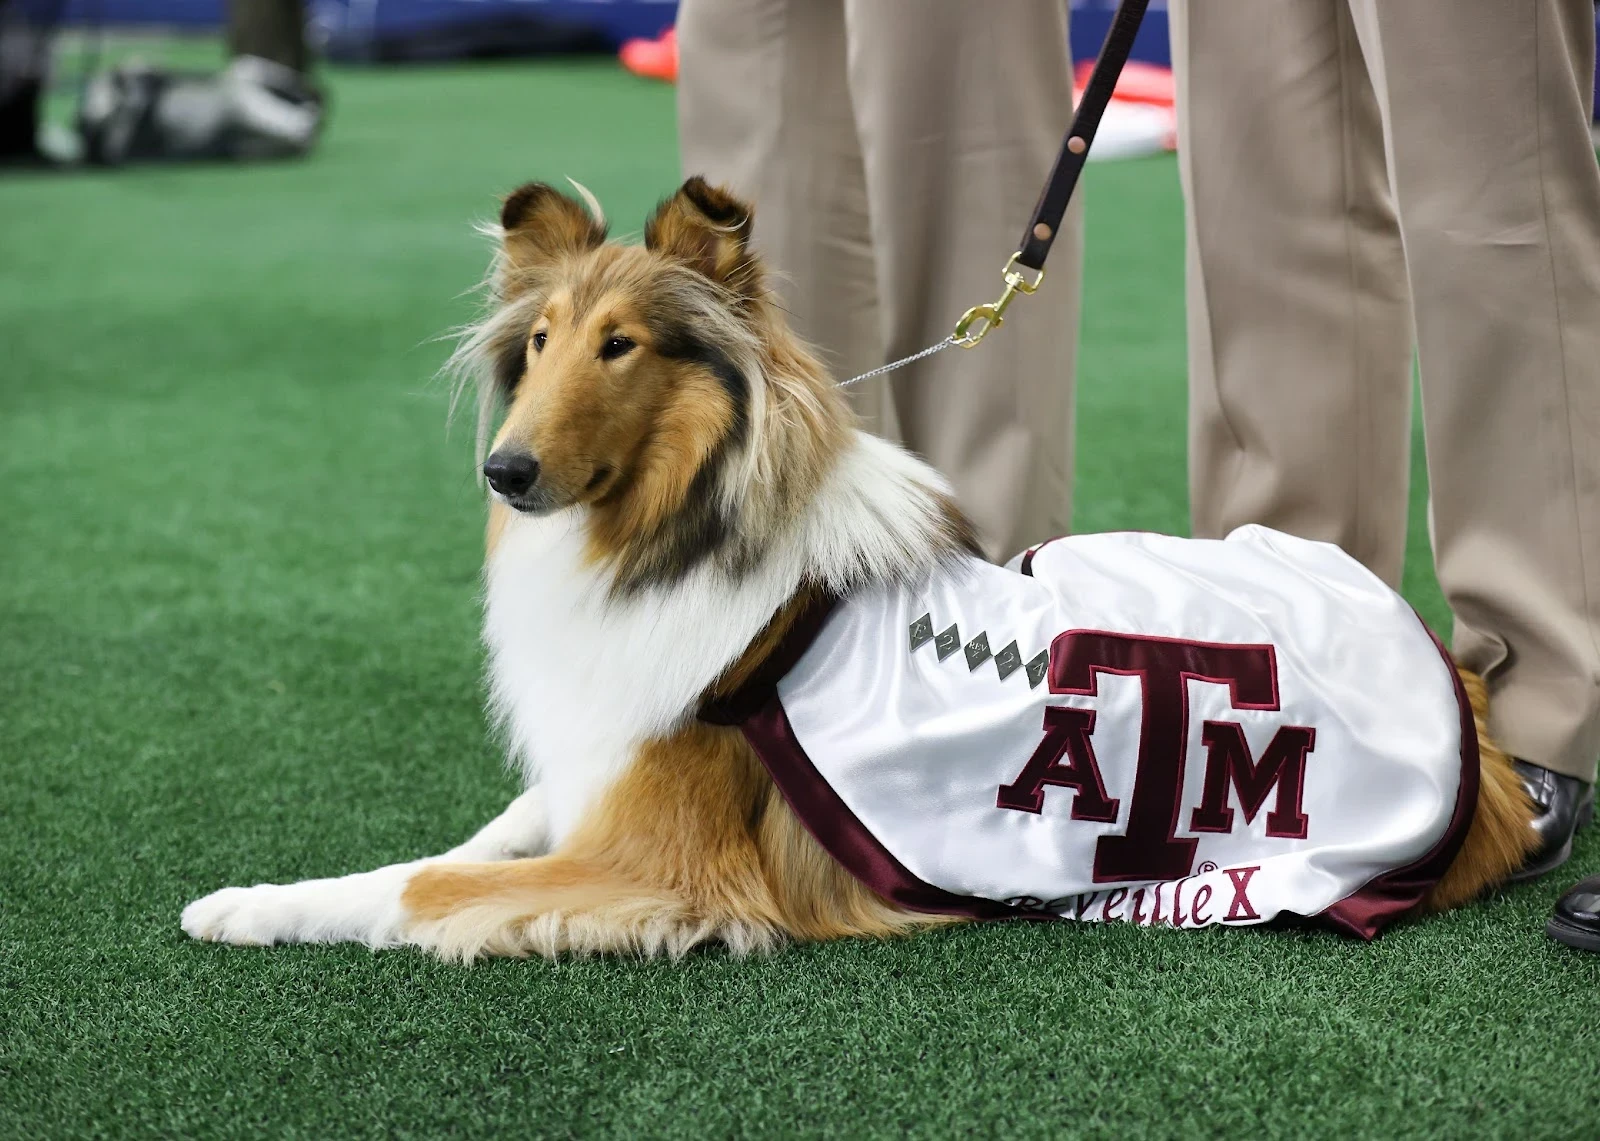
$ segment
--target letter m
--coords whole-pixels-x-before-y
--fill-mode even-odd
[[[1252,822],[1275,787],[1277,791],[1275,807],[1266,817],[1266,835],[1277,838],[1306,838],[1309,823],[1301,805],[1307,756],[1315,747],[1315,728],[1286,725],[1278,729],[1258,762],[1253,759],[1241,725],[1233,722],[1205,721],[1201,741],[1208,751],[1201,803],[1191,814],[1190,831],[1226,834],[1233,829],[1234,811],[1227,801],[1230,783],[1248,822]]]

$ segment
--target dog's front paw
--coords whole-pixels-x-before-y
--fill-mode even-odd
[[[400,898],[406,882],[417,865],[403,864],[348,876],[291,883],[226,888],[189,904],[181,916],[183,930],[196,939],[244,945],[265,945],[294,942],[310,943],[359,942],[375,948],[398,945],[402,940]]]
[[[252,887],[228,887],[192,902],[182,911],[181,926],[188,935],[197,939],[241,945],[270,945],[294,940],[298,933],[296,909],[291,906],[285,886],[268,884]]]

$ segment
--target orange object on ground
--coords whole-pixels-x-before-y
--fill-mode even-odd
[[[675,28],[669,28],[655,40],[639,38],[626,41],[619,50],[619,58],[625,68],[640,76],[671,82],[676,82],[678,67],[678,58]]]
[[[1115,86],[1113,99],[1172,108],[1175,103],[1175,82],[1172,70],[1164,66],[1131,60],[1124,66]],[[1083,60],[1075,67],[1074,82],[1079,92],[1086,86],[1092,73],[1095,60]]]

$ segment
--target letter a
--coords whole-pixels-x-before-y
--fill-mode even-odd
[[[1075,789],[1070,815],[1073,820],[1112,822],[1117,819],[1119,801],[1108,797],[1090,738],[1096,716],[1094,711],[1058,706],[1047,706],[1044,715],[1045,737],[1014,782],[999,787],[996,807],[1038,814],[1042,812],[1045,784]],[[1071,762],[1064,765],[1059,762],[1065,757]]]

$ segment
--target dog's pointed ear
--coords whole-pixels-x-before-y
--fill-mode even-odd
[[[710,185],[700,176],[690,177],[673,196],[662,202],[645,226],[645,247],[681,261],[705,276],[743,295],[753,294],[760,286],[760,269],[749,247],[754,209],[724,189]]]
[[[505,199],[500,218],[506,257],[515,268],[523,269],[534,268],[563,256],[580,253],[599,246],[606,240],[606,226],[582,204],[546,184],[534,182],[523,185]]]

